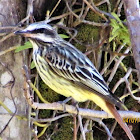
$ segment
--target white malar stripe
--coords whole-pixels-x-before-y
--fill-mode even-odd
[[[35,38],[43,41],[44,42],[51,42],[51,44],[54,40],[52,37],[46,36],[42,34],[38,33],[38,34],[34,36]]]

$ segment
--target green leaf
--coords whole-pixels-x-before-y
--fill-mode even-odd
[[[119,42],[126,43],[128,45],[130,45],[130,37],[129,32],[126,26],[124,26],[122,22],[118,16],[117,14],[113,13],[111,14],[116,18],[114,19],[110,19],[111,23],[110,24],[112,27],[112,31],[110,36],[109,41],[110,42],[115,39],[121,41]]]
[[[33,60],[31,63],[30,69],[31,67],[31,69],[35,68],[35,64]]]
[[[60,34],[58,35],[62,38],[68,38],[70,37],[64,34]]]
[[[22,51],[26,49],[33,48],[30,42],[28,41],[29,42],[25,42],[25,44],[18,47],[17,48],[15,51],[16,53]]]

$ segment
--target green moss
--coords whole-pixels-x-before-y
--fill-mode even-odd
[[[79,40],[81,43],[86,44],[93,44],[93,41],[94,43],[98,41],[99,37],[99,28],[98,27],[94,27],[90,25],[88,25],[82,24],[82,25],[78,27],[78,33],[76,37],[78,41]],[[82,45],[78,43],[73,44],[76,46],[74,47],[76,47],[83,52],[87,51],[86,50],[86,49],[85,45]]]
[[[125,65],[127,68],[131,66],[133,68],[135,68],[135,64],[133,59],[132,56],[127,56],[129,57],[124,57],[126,58],[122,60],[124,61],[122,61]]]
[[[135,101],[134,100],[134,99],[130,97],[129,99],[128,97],[125,103],[126,107],[131,110],[131,109],[135,110],[137,107],[137,109],[140,108],[138,103]]]
[[[99,35],[99,29],[96,27],[91,26],[93,25],[80,25],[82,26],[78,29],[79,31],[77,37],[77,38],[83,42],[93,43],[91,42],[94,40],[96,40],[96,42],[98,38],[99,39],[98,33]]]
[[[110,86],[110,89],[112,89],[116,83],[117,83],[119,79],[123,77],[125,74],[125,72],[119,69],[119,71],[118,69],[115,75],[115,76],[111,82],[109,86]],[[115,90],[115,95],[117,95],[119,97],[123,95],[125,87],[126,86],[125,83],[123,83],[118,87],[120,88],[117,88],[116,92]]]
[[[60,129],[59,127],[58,130],[55,134],[55,135],[52,136],[51,140],[72,140],[73,138],[73,131],[72,130],[73,126],[72,122],[73,122],[72,118],[68,117],[64,117],[66,118],[60,119],[62,120],[57,123],[60,125]]]
[[[99,42],[99,36],[100,30],[101,28],[94,26],[86,24],[81,24],[77,27],[78,33],[76,37],[78,41],[79,40],[81,43],[86,44],[95,44]],[[102,19],[101,17],[92,11],[90,10],[87,15],[85,19],[88,21],[91,21],[92,23],[92,21],[100,23]],[[85,45],[81,45],[78,43],[73,44],[80,50],[83,52],[87,51],[86,50],[86,49]]]
[[[90,21],[99,22],[101,21],[101,17],[92,11],[89,11],[86,17],[86,20]],[[92,27],[93,27],[93,26],[92,25]]]
[[[43,109],[45,110],[39,110],[39,118],[43,119],[51,117],[52,113],[52,111],[51,110],[47,110]]]

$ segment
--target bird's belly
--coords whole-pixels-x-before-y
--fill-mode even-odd
[[[72,82],[65,80],[62,76],[61,78],[56,75],[54,75],[51,77],[44,77],[45,76],[40,73],[40,75],[43,81],[52,89],[56,92],[63,95],[67,97],[71,97],[75,99],[75,100],[79,102],[83,102],[87,100],[90,100],[97,104],[98,106],[102,108],[108,113],[113,116],[111,112],[106,106],[106,101],[102,98],[96,94],[92,92],[78,86],[77,87],[74,83],[70,83]]]
[[[73,97],[76,101],[81,102],[83,102],[89,99],[87,98],[85,93],[84,90],[80,89],[82,88],[77,87],[72,83],[71,82],[66,80],[62,77],[58,77],[57,75],[54,75],[50,77],[49,76],[47,77],[43,75],[40,72],[40,75],[42,79],[46,84],[47,85],[53,90],[58,93],[64,96],[69,97]]]
[[[80,102],[84,102],[84,101],[88,100],[87,93],[81,88],[77,86],[75,86],[75,84],[70,81],[65,79],[62,77],[58,76],[58,75],[53,73],[49,68],[48,64],[47,63],[42,57],[38,56],[36,57],[38,59],[35,59],[35,57],[34,58],[34,60],[37,70],[38,71],[41,78],[45,83],[47,85],[53,90],[58,93],[63,95],[64,96],[69,97],[73,97],[76,101]],[[39,62],[39,66],[38,64]]]

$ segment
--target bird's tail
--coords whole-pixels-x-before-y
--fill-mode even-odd
[[[121,117],[119,113],[117,111],[114,105],[110,104],[111,103],[106,102],[106,104],[111,113],[114,117],[116,120],[120,125],[126,133],[130,140],[135,140],[134,136],[133,135],[128,127]]]

